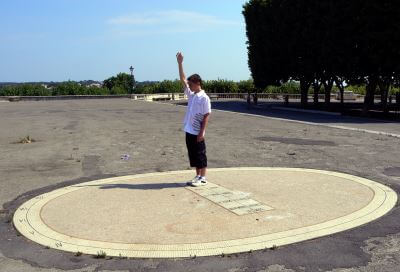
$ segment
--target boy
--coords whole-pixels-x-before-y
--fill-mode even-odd
[[[184,88],[184,91],[188,98],[188,104],[184,122],[184,130],[186,133],[186,143],[188,151],[190,166],[196,168],[196,176],[190,181],[187,184],[195,187],[205,185],[207,184],[206,175],[207,161],[205,139],[205,131],[211,111],[211,106],[210,99],[201,87],[202,81],[201,77],[197,74],[191,75],[187,80],[183,70],[183,56],[181,52],[178,52],[176,56],[177,58],[180,79]]]

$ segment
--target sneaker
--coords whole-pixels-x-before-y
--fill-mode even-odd
[[[208,182],[206,178],[204,177],[200,177],[199,179],[203,185],[206,185]]]
[[[207,184],[207,180],[203,177],[199,177],[196,181],[192,182],[191,186],[196,187],[203,186]]]
[[[200,176],[195,176],[192,180],[187,182],[186,184],[191,186],[191,185],[199,179],[200,179]]]

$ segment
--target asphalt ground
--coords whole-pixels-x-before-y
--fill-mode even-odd
[[[287,120],[300,121],[314,123],[321,125],[332,126],[339,126],[351,128],[381,132],[400,135],[400,121],[396,120],[388,120],[384,121],[379,119],[348,116],[340,116],[328,114],[324,114],[321,110],[321,114],[316,114],[311,111],[292,108],[284,109],[285,107],[281,102],[261,102],[256,106],[249,108],[245,102],[241,101],[223,101],[219,102],[217,101],[213,103],[215,109],[231,111],[254,114],[262,116],[277,118],[282,118]]]
[[[189,169],[181,124],[186,108],[174,105],[120,99],[116,100],[92,100],[0,103],[0,203],[2,207],[0,229],[0,271],[222,271],[352,271],[398,271],[400,266],[400,211],[397,206],[387,215],[366,225],[334,235],[278,248],[238,254],[187,259],[96,259],[91,256],[77,256],[38,245],[18,235],[11,223],[12,214],[19,205],[37,195],[65,186],[102,178],[136,174]],[[382,122],[366,119],[352,122],[344,121],[343,117],[331,117],[281,111],[264,108],[248,109],[243,102],[215,102],[213,108],[227,111],[213,111],[206,136],[210,168],[231,167],[293,167],[317,169],[341,172],[367,178],[389,186],[400,193],[400,152],[399,138],[326,126],[328,117],[330,124],[339,124],[369,130],[397,133],[400,129],[398,123]],[[28,135],[36,141],[29,144],[15,143]],[[311,120],[324,126],[306,124],[297,122]],[[130,160],[120,160],[123,154],[130,154]],[[269,117],[295,120],[295,123]],[[237,112],[256,115],[244,115]]]

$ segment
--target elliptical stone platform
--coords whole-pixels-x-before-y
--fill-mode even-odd
[[[192,177],[194,172],[189,170],[160,173],[152,173],[97,180],[63,188],[38,196],[28,201],[18,208],[14,216],[14,225],[20,233],[29,239],[45,246],[74,253],[79,252],[96,255],[103,254],[108,256],[150,258],[172,258],[228,254],[268,248],[285,245],[336,233],[362,225],[381,217],[392,209],[397,201],[397,194],[390,188],[374,181],[346,174],[320,170],[292,168],[231,168],[209,169],[208,174],[209,185],[196,188],[184,186]]]

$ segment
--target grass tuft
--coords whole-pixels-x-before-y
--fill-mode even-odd
[[[94,256],[94,258],[99,259],[105,259],[107,255],[106,252],[105,252],[101,250],[102,251],[97,252],[97,255]]]

